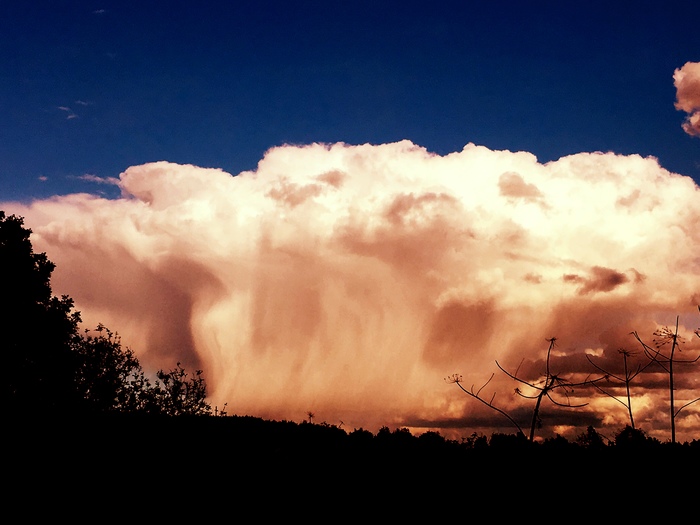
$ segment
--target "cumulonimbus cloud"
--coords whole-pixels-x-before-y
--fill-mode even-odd
[[[674,71],[674,82],[677,92],[677,100],[675,104],[676,109],[686,112],[688,115],[682,126],[686,133],[692,136],[700,136],[700,62],[687,62],[684,66]]]
[[[527,152],[496,151],[472,144],[446,156],[435,155],[408,141],[378,145],[316,144],[269,149],[255,171],[232,175],[220,170],[161,162],[129,167],[120,176],[121,197],[113,200],[80,193],[26,204],[4,203],[5,211],[25,216],[35,247],[56,263],[53,291],[73,296],[88,328],[100,322],[117,331],[149,370],[172,367],[178,361],[204,371],[212,403],[233,413],[299,421],[311,410],[319,421],[375,430],[384,425],[447,429],[477,424],[488,412],[443,379],[451,373],[462,373],[466,384],[482,384],[496,371],[492,384],[503,406],[517,411],[511,384],[497,372],[495,360],[513,369],[524,359],[536,369],[550,337],[558,337],[557,351],[572,373],[585,373],[585,352],[613,361],[620,346],[634,347],[633,330],[645,335],[681,316],[681,329],[692,352],[700,291],[700,190],[690,178],[665,171],[654,158],[585,152],[543,164]],[[640,421],[653,428],[666,426],[665,413],[645,398]],[[611,402],[598,425],[623,426],[627,411]],[[678,421],[679,432],[700,430],[696,417]],[[683,399],[692,389],[677,393]]]

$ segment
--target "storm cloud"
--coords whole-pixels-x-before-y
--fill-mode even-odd
[[[525,359],[536,367],[547,349],[547,338],[557,337],[558,362],[573,373],[585,373],[585,354],[613,358],[620,347],[635,345],[630,331],[651,335],[657,327],[674,323],[677,314],[689,353],[696,349],[700,284],[700,191],[691,178],[668,172],[652,157],[584,152],[544,164],[528,152],[496,151],[470,143],[452,154],[436,155],[409,141],[375,145],[319,144],[272,147],[254,170],[233,175],[218,169],[159,162],[129,167],[119,176],[120,198],[108,199],[88,194],[72,194],[25,204],[2,203],[4,211],[24,216],[36,250],[45,252],[57,266],[53,278],[54,293],[72,296],[87,328],[103,323],[120,334],[148,370],[173,367],[176,362],[203,370],[212,403],[233,413],[299,421],[312,411],[318,421],[375,431],[383,425],[471,433],[469,426],[483,419],[484,409],[443,379],[450,373],[462,373],[465,384],[483,384],[494,371],[498,403],[514,410],[521,401],[512,394],[512,384],[497,371],[495,361],[514,369]],[[608,399],[599,399],[581,421],[614,427],[625,425],[626,410]],[[696,88],[687,87],[697,65],[686,66],[676,74],[680,109],[692,112],[698,109]],[[665,407],[651,403],[652,389],[639,398],[648,413],[640,419],[649,430],[663,432]],[[700,431],[697,413],[688,408],[690,416],[678,422],[679,433]],[[595,407],[602,408],[606,419],[592,419]],[[692,388],[677,395],[692,396]]]

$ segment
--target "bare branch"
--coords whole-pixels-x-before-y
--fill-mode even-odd
[[[493,378],[494,376],[494,374],[492,373],[489,379],[476,393],[477,397],[478,396],[483,388],[488,385]],[[472,386],[472,391],[473,389],[473,384]],[[495,398],[495,393],[494,396]],[[493,400],[493,397],[492,398]]]
[[[674,417],[675,417],[685,408],[695,403],[696,402],[700,401],[700,398],[697,398],[683,405],[675,412]]]
[[[445,381],[449,383],[455,383],[463,392],[504,416],[506,418],[517,428],[519,433],[524,434],[519,424],[506,412],[493,404],[493,400],[495,399],[495,392],[489,401],[484,399],[479,395],[484,388],[493,378],[494,376],[493,372],[489,379],[474,393],[474,385],[468,390],[463,387],[462,382],[462,376],[459,374],[454,374],[445,378]]]
[[[623,383],[624,379],[612,373],[607,371],[593,362],[590,357],[590,355],[586,354],[585,356],[591,365],[601,372],[607,376],[605,377],[611,377]]]
[[[674,365],[682,365],[696,363],[700,358],[700,353],[693,359],[678,359],[676,356],[676,350],[681,351],[680,345],[684,343],[682,338],[678,335],[679,327],[679,316],[676,317],[675,329],[664,327],[655,331],[654,348],[645,343],[636,332],[632,332],[632,334],[642,346],[646,357],[652,362],[656,363],[668,374],[669,384],[670,419],[671,427],[671,441],[675,444],[675,420],[680,411],[691,404],[695,403],[698,399],[692,401],[687,403],[677,410],[675,409],[674,378]],[[670,342],[670,348],[667,355],[660,350],[667,346]]]
[[[588,378],[582,382],[572,382],[556,375],[551,372],[551,355],[557,339],[555,336],[546,340],[549,342],[545,364],[545,373],[543,378],[536,382],[532,382],[518,377],[517,372],[513,374],[504,369],[497,360],[496,363],[499,369],[512,379],[537,391],[537,395],[529,395],[524,393],[518,388],[515,389],[515,393],[523,398],[536,400],[535,406],[533,410],[529,440],[533,440],[536,426],[540,423],[540,418],[539,414],[542,400],[545,397],[557,406],[571,408],[581,408],[588,404],[572,404],[569,396],[573,393],[575,387],[582,387],[592,385],[605,379],[605,377],[593,379]],[[566,402],[555,399],[552,395],[553,390],[561,390]]]
[[[519,378],[515,375],[507,371],[501,366],[497,360],[495,362],[499,369],[512,379],[519,382],[538,390],[541,388],[537,386],[536,385]]]

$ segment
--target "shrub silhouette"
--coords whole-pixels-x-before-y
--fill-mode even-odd
[[[613,446],[619,449],[634,450],[647,449],[656,446],[661,443],[655,438],[648,436],[643,430],[627,425],[614,436]]]
[[[91,335],[87,329],[84,336],[77,334],[73,337],[73,350],[77,358],[78,367],[76,377],[77,388],[82,395],[88,410],[96,412],[129,412],[147,409],[146,393],[150,384],[143,375],[139,362],[131,349],[123,349],[118,335],[102,325],[95,329],[96,335]]]
[[[171,416],[192,415],[207,415],[211,413],[211,407],[206,401],[206,385],[201,370],[196,370],[193,377],[187,380],[188,374],[178,361],[176,368],[166,372],[162,370],[157,372],[158,380],[151,391],[155,399],[153,406],[158,413]]]
[[[602,450],[606,446],[604,437],[599,433],[591,426],[589,425],[584,433],[582,433],[577,436],[576,443],[580,446],[587,449],[594,450]]]

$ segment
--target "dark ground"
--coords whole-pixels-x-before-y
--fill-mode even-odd
[[[470,515],[473,508],[487,509],[490,517],[520,516],[534,520],[555,508],[585,505],[591,512],[611,513],[598,508],[599,501],[610,501],[619,510],[632,503],[659,506],[662,499],[678,491],[698,495],[695,481],[700,471],[700,445],[641,447],[605,447],[595,451],[562,441],[539,447],[510,437],[473,449],[434,435],[422,438],[398,431],[373,434],[365,431],[349,433],[334,426],[264,420],[240,416],[179,418],[101,417],[75,419],[47,418],[6,420],[3,470],[6,502],[12,503],[31,494],[36,503],[63,493],[59,506],[65,510],[78,502],[106,505],[118,513],[146,495],[150,506],[159,501],[167,515],[182,505],[182,519],[197,504],[204,515],[216,508],[252,508],[258,517],[314,514],[314,521],[337,521],[333,516],[363,515],[365,520],[375,511],[388,518],[451,520]]]

